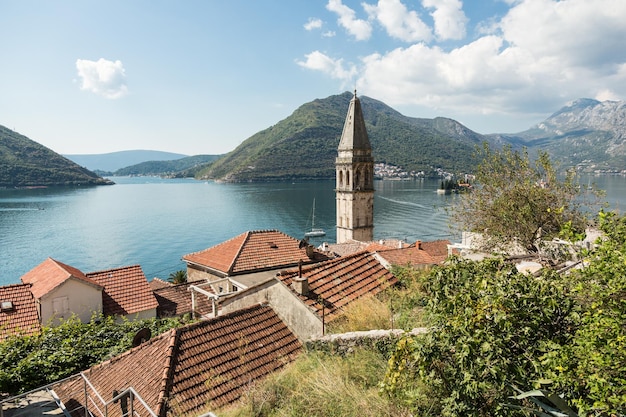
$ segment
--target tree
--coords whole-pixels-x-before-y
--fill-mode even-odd
[[[180,270],[170,273],[168,280],[168,281],[173,283],[176,284],[186,283],[187,281],[187,274],[185,270]]]
[[[480,245],[484,249],[508,252],[513,244],[529,253],[538,253],[540,241],[558,236],[562,229],[566,228],[576,234],[584,233],[588,220],[585,213],[581,210],[580,189],[574,170],[568,170],[564,176],[559,176],[547,153],[540,150],[535,160],[531,161],[526,150],[514,152],[509,145],[498,151],[492,151],[486,143],[476,151],[479,163],[476,175],[477,187],[470,193],[461,198],[451,218],[465,230],[481,234]]]
[[[570,342],[563,346],[553,346],[545,355],[543,362],[549,371],[548,378],[554,381],[554,389],[571,399],[582,415],[605,416],[626,416],[626,218],[612,213],[599,212],[599,226],[604,235],[597,243],[597,247],[586,256],[586,267],[569,276],[572,287],[572,293],[580,305],[580,323],[575,329]]]
[[[430,332],[424,336],[410,337],[401,340],[390,360],[383,387],[386,392],[409,406],[416,415],[467,416],[500,416],[511,415],[511,409],[505,405],[511,402],[510,396],[517,394],[512,385],[533,387],[544,375],[540,360],[544,354],[546,346],[561,346],[567,342],[576,319],[574,300],[568,296],[567,281],[553,270],[546,270],[540,278],[516,270],[515,266],[498,259],[490,259],[479,263],[456,259],[446,266],[436,268],[424,279],[424,287],[429,298],[428,304]]]

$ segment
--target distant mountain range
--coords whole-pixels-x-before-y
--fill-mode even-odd
[[[606,101],[602,102],[591,99],[582,98],[569,103],[542,122],[523,132],[514,134],[487,135],[493,141],[502,141],[518,147],[525,146],[530,150],[543,149],[564,166],[576,166],[583,170],[590,171],[594,170],[615,171],[626,170],[626,103],[622,101]]]
[[[428,176],[442,170],[453,172],[472,172],[475,166],[472,156],[477,145],[485,141],[496,147],[509,144],[515,148],[526,147],[531,154],[540,149],[546,150],[562,166],[576,166],[581,170],[621,171],[626,169],[626,103],[581,99],[571,102],[542,122],[521,133],[480,135],[454,120],[442,117],[431,119],[407,117],[381,102],[361,95],[361,103],[375,161],[398,166],[407,171],[422,171]],[[304,104],[285,119],[252,136],[226,155],[203,155],[191,156],[155,151],[126,151],[97,155],[66,155],[70,159],[85,167],[118,175],[148,175],[193,176],[197,178],[230,181],[262,181],[334,178],[334,159],[352,93],[347,92]],[[99,176],[75,164],[57,168],[59,160],[70,161],[35,142],[4,127],[0,127],[0,187],[7,184],[80,183],[78,178],[69,179],[57,172],[79,171],[84,175],[96,175],[90,181],[103,181]]]
[[[94,171],[98,171],[113,172],[119,169],[127,167],[148,161],[169,161],[186,157],[189,155],[151,150],[128,150],[101,154],[72,154],[63,156],[88,169]]]

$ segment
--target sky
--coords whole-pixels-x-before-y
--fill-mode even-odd
[[[515,133],[529,129],[574,99],[624,100],[626,96],[626,0],[119,0],[0,0],[0,123],[61,154],[94,154],[137,149],[159,150],[189,155],[226,153],[234,149],[246,139],[290,116],[301,104],[349,91],[379,100],[408,116],[421,118],[450,117],[479,133]]]

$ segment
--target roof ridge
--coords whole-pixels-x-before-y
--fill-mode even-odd
[[[14,283],[12,284],[4,285],[0,286],[0,289],[6,289],[12,287],[23,286],[27,286],[32,287],[33,284],[31,283]]]
[[[124,266],[112,268],[96,271],[85,273],[86,276],[92,275],[105,273],[108,272],[121,270],[126,269],[134,268],[138,267],[141,268],[140,264],[136,264],[132,265]]]
[[[254,234],[259,233],[258,231],[248,231],[243,233],[244,237],[242,242],[237,251],[236,252],[235,256],[231,259],[227,272],[230,276],[232,274],[237,261],[239,258],[239,256],[242,252],[247,242],[249,242],[251,236],[254,232]]]
[[[188,326],[181,326],[183,327],[175,328],[170,330],[170,340],[167,348],[166,361],[161,380],[161,385],[157,401],[157,407],[156,414],[160,416],[165,414],[163,412],[167,407],[167,402],[172,386],[175,369],[174,362],[178,352],[177,345],[178,347],[178,342],[181,332],[180,330]]]

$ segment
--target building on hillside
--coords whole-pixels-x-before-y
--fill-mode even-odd
[[[30,290],[38,305],[40,324],[45,325],[56,325],[61,320],[75,316],[84,323],[89,322],[94,314],[112,315],[132,319],[156,317],[157,301],[140,266],[136,265],[89,273],[85,274],[78,269],[53,259],[49,258],[21,277],[22,282],[30,285]]]
[[[300,262],[307,264],[327,260],[328,256],[304,242],[276,230],[263,230],[259,231],[248,231],[207,249],[186,255],[182,259],[187,265],[187,277],[190,282],[208,281],[212,283],[213,290],[217,293],[228,293],[240,290],[272,278],[275,274],[275,270],[296,266]]]
[[[54,325],[63,319],[67,319],[74,315],[84,322],[89,322],[93,313],[102,311],[102,286],[93,280],[86,277],[84,273],[75,268],[53,259],[49,258],[21,277],[21,282],[31,285],[31,291],[38,304],[40,321],[44,325]]]
[[[138,265],[133,265],[84,274],[87,278],[91,279],[103,287],[102,296],[102,311],[104,315],[109,315],[131,319],[143,319],[156,317],[158,303],[140,266]]]
[[[38,333],[41,329],[37,304],[31,290],[31,284],[13,284],[0,287],[0,342],[13,335],[30,335]]]
[[[371,253],[361,252],[320,263],[282,272],[276,277],[325,324],[337,318],[348,305],[360,298],[367,296],[373,296],[398,283],[397,278],[376,259]]]
[[[344,243],[352,240],[363,241],[372,241],[374,226],[374,160],[372,156],[372,150],[367,133],[360,102],[355,91],[354,96],[350,102],[338,149],[338,155],[335,162],[336,170],[336,211],[337,243]]]
[[[452,244],[447,240],[436,240],[438,241],[426,242],[417,241],[408,247],[393,249],[376,250],[375,255],[385,267],[390,268],[393,266],[409,266],[416,269],[428,269],[436,265],[440,265],[448,258],[449,246]]]
[[[131,410],[128,396],[113,402],[114,393],[122,393],[131,386],[151,410],[160,417],[170,416],[201,415],[236,401],[254,383],[288,364],[300,354],[302,346],[296,337],[268,305],[256,305],[214,319],[200,321],[159,335],[125,353],[93,367],[82,373],[89,383],[80,375],[56,384],[52,388],[68,411],[74,410],[72,415],[86,415],[85,404],[92,409],[97,405],[104,414],[113,417],[120,417],[123,411]],[[141,415],[147,415],[140,401],[134,401],[132,407]],[[109,403],[104,406],[98,396]]]

